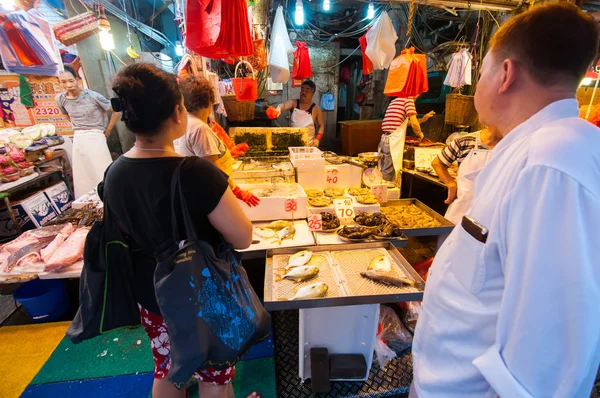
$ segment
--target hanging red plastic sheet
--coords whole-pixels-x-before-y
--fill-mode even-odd
[[[188,0],[186,16],[186,44],[187,48],[205,57],[216,59],[245,56],[254,53],[248,20],[248,12],[245,0]]]
[[[310,61],[309,52],[305,42],[298,41],[296,44],[297,48],[294,54],[294,59],[292,73],[292,78],[300,80],[302,79],[306,79],[312,76],[312,70]]]
[[[359,42],[361,47],[362,57],[362,61],[363,73],[364,75],[368,75],[372,73],[374,71],[373,64],[366,54],[367,48],[367,34],[370,29],[370,27],[365,34],[359,38]]]
[[[393,60],[389,71],[388,76],[384,90],[384,94],[391,96],[398,96],[402,97],[415,96],[428,90],[426,56],[423,54],[415,54],[413,46],[411,48],[403,50],[400,56]]]

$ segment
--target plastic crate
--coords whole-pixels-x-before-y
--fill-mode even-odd
[[[322,151],[314,147],[289,147],[290,158],[293,165],[300,172],[314,172],[325,173],[325,160],[322,156]]]

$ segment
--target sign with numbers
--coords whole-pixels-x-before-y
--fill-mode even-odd
[[[339,180],[339,170],[336,168],[330,168],[332,169],[327,169],[326,180],[328,184],[338,184]]]
[[[333,202],[336,214],[339,218],[343,218],[350,219],[354,218],[354,209],[353,204],[351,199],[334,199]]]
[[[285,200],[285,212],[290,212],[292,213],[297,211],[298,209],[297,200],[294,198],[289,198]]]
[[[309,230],[312,231],[322,231],[322,218],[321,214],[310,214],[308,217],[308,222]]]
[[[386,203],[387,201],[387,190],[388,188],[386,184],[377,184],[379,185],[375,185],[371,186],[371,190],[372,194],[376,197],[379,203]]]

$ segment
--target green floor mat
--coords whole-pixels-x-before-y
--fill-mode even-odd
[[[235,374],[233,385],[235,398],[245,398],[253,392],[258,392],[264,398],[276,398],[275,364],[273,357],[245,361],[241,362],[236,365]],[[190,398],[199,398],[197,385],[190,388]]]
[[[61,342],[48,360],[31,383],[32,385],[124,375],[149,372],[153,371],[153,362],[149,339],[145,333],[144,329],[140,328],[115,331],[88,341],[75,345],[66,337]]]

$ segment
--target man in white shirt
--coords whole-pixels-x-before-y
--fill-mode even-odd
[[[579,118],[575,93],[579,83],[597,54],[599,33],[597,22],[569,2],[536,7],[515,17],[496,32],[482,67],[475,102],[482,123],[496,127],[504,137],[493,150],[493,156],[476,178],[472,206],[441,248],[429,273],[421,316],[417,325],[413,347],[414,379],[411,396],[452,398],[489,397],[589,397],[600,361],[600,240],[600,129]]]

